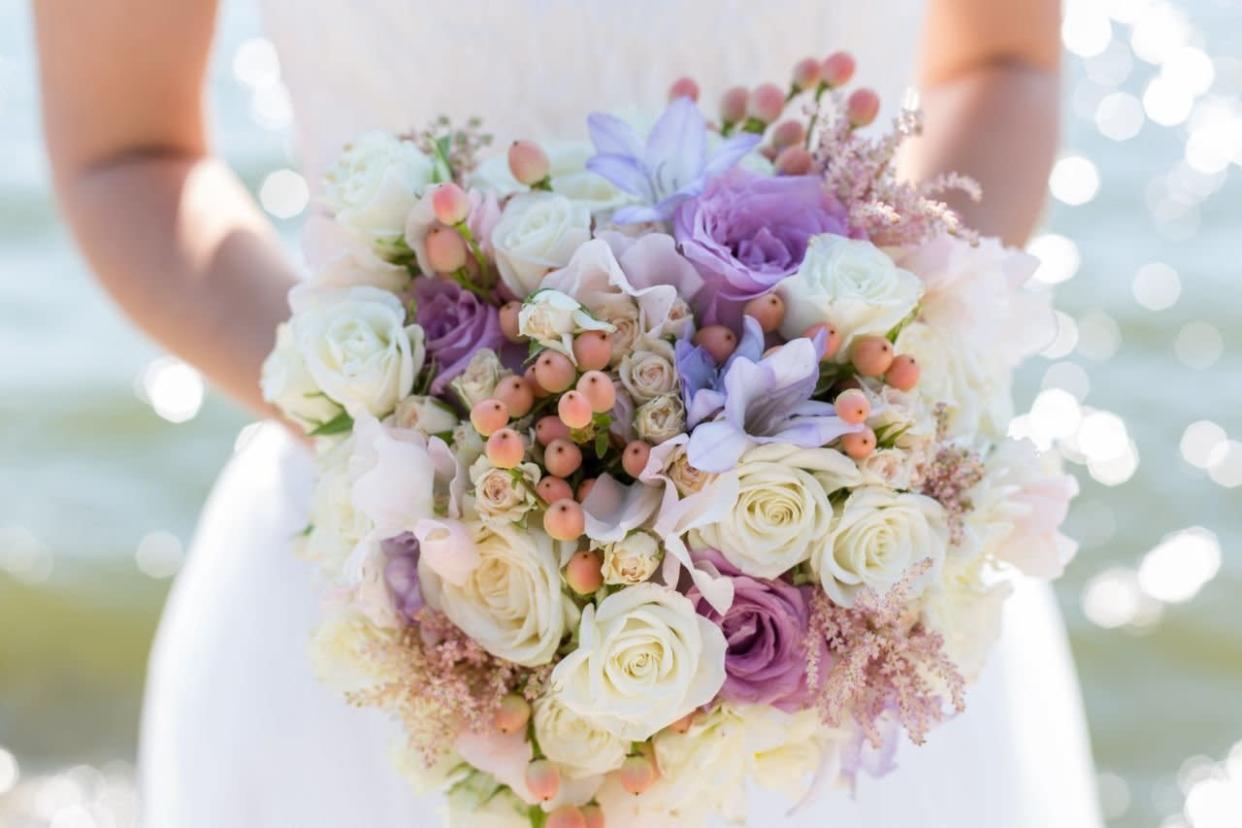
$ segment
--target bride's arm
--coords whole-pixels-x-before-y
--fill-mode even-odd
[[[295,279],[266,220],[231,171],[208,153],[203,108],[204,77],[214,26],[216,0],[40,0],[34,4],[41,68],[45,130],[60,202],[82,248],[103,285],[136,322],[161,343],[201,369],[219,387],[256,410],[267,410],[258,393],[259,366],[273,343],[275,325],[287,315],[285,294]]]
[[[976,178],[986,194],[982,205],[959,199],[953,201],[971,226],[988,235],[997,235],[1014,244],[1022,244],[1036,224],[1045,199],[1046,185],[1058,138],[1060,25],[1059,0],[929,0],[920,76],[926,121],[924,136],[911,144],[906,171],[921,180],[951,170]]]

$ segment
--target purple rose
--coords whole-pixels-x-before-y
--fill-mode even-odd
[[[710,181],[702,194],[681,204],[675,213],[674,234],[685,256],[695,265],[706,282],[697,310],[706,321],[738,326],[741,308],[746,301],[764,293],[797,270],[804,257],[809,237],[824,233],[846,234],[845,210],[823,191],[821,179],[813,176],[767,176],[737,168]]]
[[[416,321],[425,331],[427,351],[438,365],[437,375],[431,386],[431,394],[441,394],[452,379],[464,371],[474,353],[481,348],[500,349],[506,342],[500,329],[497,309],[480,301],[476,296],[455,283],[436,278],[420,278],[414,281],[414,294],[417,302]]]
[[[413,623],[416,615],[424,605],[418,574],[418,564],[420,553],[420,543],[412,532],[405,532],[381,542],[381,548],[385,561],[383,577],[395,610],[402,619],[408,623]]]
[[[731,579],[734,587],[734,603],[723,616],[710,606],[694,586],[687,595],[695,604],[697,612],[720,627],[727,642],[725,661],[726,678],[721,693],[725,699],[743,703],[770,704],[785,710],[795,710],[806,706],[810,701],[807,683],[808,661],[806,652],[810,607],[803,590],[784,581],[749,577],[732,565],[716,549],[695,552],[695,560],[713,565],[720,574]]]

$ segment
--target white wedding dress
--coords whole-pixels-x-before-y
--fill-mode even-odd
[[[302,156],[312,182],[344,141],[368,128],[410,129],[438,116],[484,115],[500,146],[515,136],[582,136],[586,112],[660,107],[670,81],[686,73],[698,79],[709,102],[727,85],[769,80],[784,84],[794,60],[844,47],[857,55],[860,81],[877,88],[891,106],[899,102],[910,74],[922,9],[911,0],[495,0],[265,0],[268,23],[297,112]],[[417,797],[390,761],[397,728],[375,711],[353,709],[312,677],[307,643],[318,609],[311,567],[293,556],[288,542],[304,525],[313,466],[305,452],[277,426],[266,425],[236,452],[206,505],[195,544],[170,597],[152,656],[143,725],[141,763],[147,828],[416,828],[441,824],[437,797]],[[1028,583],[1010,600],[1003,639],[962,715],[935,732],[921,749],[903,743],[895,772],[880,780],[864,778],[854,799],[838,791],[790,820],[781,801],[752,793],[750,825],[838,826],[845,828],[1094,828],[1101,825],[1078,690],[1058,611],[1048,588]]]

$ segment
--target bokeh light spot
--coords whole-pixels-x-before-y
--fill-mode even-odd
[[[1098,193],[1100,186],[1100,177],[1095,164],[1084,156],[1076,155],[1069,155],[1058,160],[1054,166],[1049,179],[1049,189],[1054,198],[1068,206],[1079,206],[1092,201]]]
[[[1177,357],[1184,365],[1195,370],[1206,370],[1216,363],[1221,357],[1224,347],[1223,339],[1218,329],[1210,323],[1203,321],[1195,321],[1182,326],[1174,342],[1174,350]]]
[[[1136,301],[1147,310],[1160,311],[1172,307],[1180,297],[1181,289],[1181,282],[1178,272],[1164,262],[1153,262],[1143,266],[1136,272],[1132,285],[1132,291]]]

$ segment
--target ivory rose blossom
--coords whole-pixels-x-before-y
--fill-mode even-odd
[[[634,414],[634,428],[639,437],[653,444],[661,443],[684,432],[685,428],[685,408],[680,396],[674,392],[652,398],[638,407]]]
[[[526,666],[537,666],[551,661],[567,627],[577,612],[562,592],[558,555],[552,539],[537,528],[519,529],[513,526],[498,524],[476,529],[475,548],[480,561],[460,585],[449,583],[423,565],[426,557],[420,560],[419,575],[427,605],[442,612],[464,632],[495,656]]]
[[[982,351],[971,347],[957,336],[953,329],[935,328],[921,321],[916,321],[903,328],[895,343],[896,350],[914,357],[921,368],[917,393],[931,403],[944,403],[948,409],[947,421],[951,434],[962,436],[980,433],[990,437],[1002,436],[1013,414],[1011,387],[1011,371],[994,352]]]
[[[784,444],[768,444],[752,449],[744,454],[737,468],[739,492],[734,505],[724,520],[697,530],[692,535],[692,546],[717,549],[729,562],[748,575],[763,578],[775,578],[807,559],[824,540],[831,528],[834,511],[827,495],[859,480],[853,461],[833,449],[802,449]]]
[[[932,572],[938,572],[946,556],[948,541],[948,529],[944,508],[936,501],[921,494],[899,493],[877,487],[862,487],[854,490],[838,509],[831,533],[816,548],[809,565],[830,598],[842,606],[852,606],[858,592],[865,588],[882,595],[898,582],[908,569],[926,559],[932,560]]]
[[[495,351],[488,348],[483,348],[475,351],[464,371],[452,380],[449,386],[467,410],[482,400],[491,397],[499,381],[511,373],[502,364]]]
[[[647,580],[654,574],[662,559],[662,552],[656,539],[649,533],[642,531],[633,531],[621,540],[604,545],[603,565],[604,583],[612,585],[623,585],[639,583]]]
[[[306,368],[318,388],[356,417],[359,410],[378,416],[385,416],[411,391],[416,375],[422,370],[425,359],[424,333],[420,326],[405,324],[405,310],[398,298],[390,293],[367,285],[328,291],[294,291],[291,295],[293,333]]]
[[[725,639],[717,627],[696,613],[690,599],[662,585],[643,583],[623,589],[584,609],[579,629],[578,648],[563,658],[552,671],[551,683],[556,700],[621,740],[641,741],[711,700],[724,684]]]
[[[571,776],[577,778],[608,773],[622,765],[631,745],[608,731],[595,726],[590,721],[561,704],[552,696],[543,696],[534,703],[532,718],[536,738],[545,756],[557,764]]]
[[[309,430],[331,420],[341,413],[341,407],[317,387],[297,347],[292,327],[289,323],[282,323],[277,329],[275,348],[263,362],[261,374],[261,389],[264,400],[277,406],[291,419],[295,420]]]
[[[677,392],[679,388],[677,374],[674,364],[675,357],[673,345],[662,339],[643,339],[621,360],[618,371],[619,378],[635,403],[641,404],[660,396]]]
[[[573,359],[572,343],[575,334],[585,331],[597,331],[612,332],[612,324],[597,319],[574,298],[557,290],[540,289],[526,298],[519,313],[519,333],[546,347],[568,355]]]
[[[923,292],[923,284],[916,275],[898,267],[888,255],[867,241],[826,234],[810,239],[806,255],[796,273],[780,283],[776,291],[785,302],[786,313],[779,330],[788,339],[800,336],[812,325],[829,322],[841,335],[840,358],[847,358],[852,340],[863,335],[885,335],[915,309]]]
[[[433,179],[433,163],[411,142],[382,131],[372,131],[361,136],[348,145],[324,177],[323,200],[334,213],[336,222],[376,242],[385,243],[393,241],[403,233],[407,215]]]
[[[420,431],[425,437],[453,432],[460,420],[447,404],[433,397],[422,395],[413,395],[404,399],[398,404],[391,417],[391,424],[399,428]]]
[[[586,205],[550,192],[532,192],[516,196],[505,206],[500,220],[492,231],[491,240],[499,272],[504,283],[517,298],[525,297],[537,290],[543,278],[549,271],[567,265],[575,250],[590,239],[590,210]]]
[[[528,462],[511,469],[496,468],[485,456],[481,456],[470,466],[469,475],[475,491],[473,504],[481,519],[487,522],[518,523],[526,514],[540,504],[534,489],[541,476],[538,464]]]

